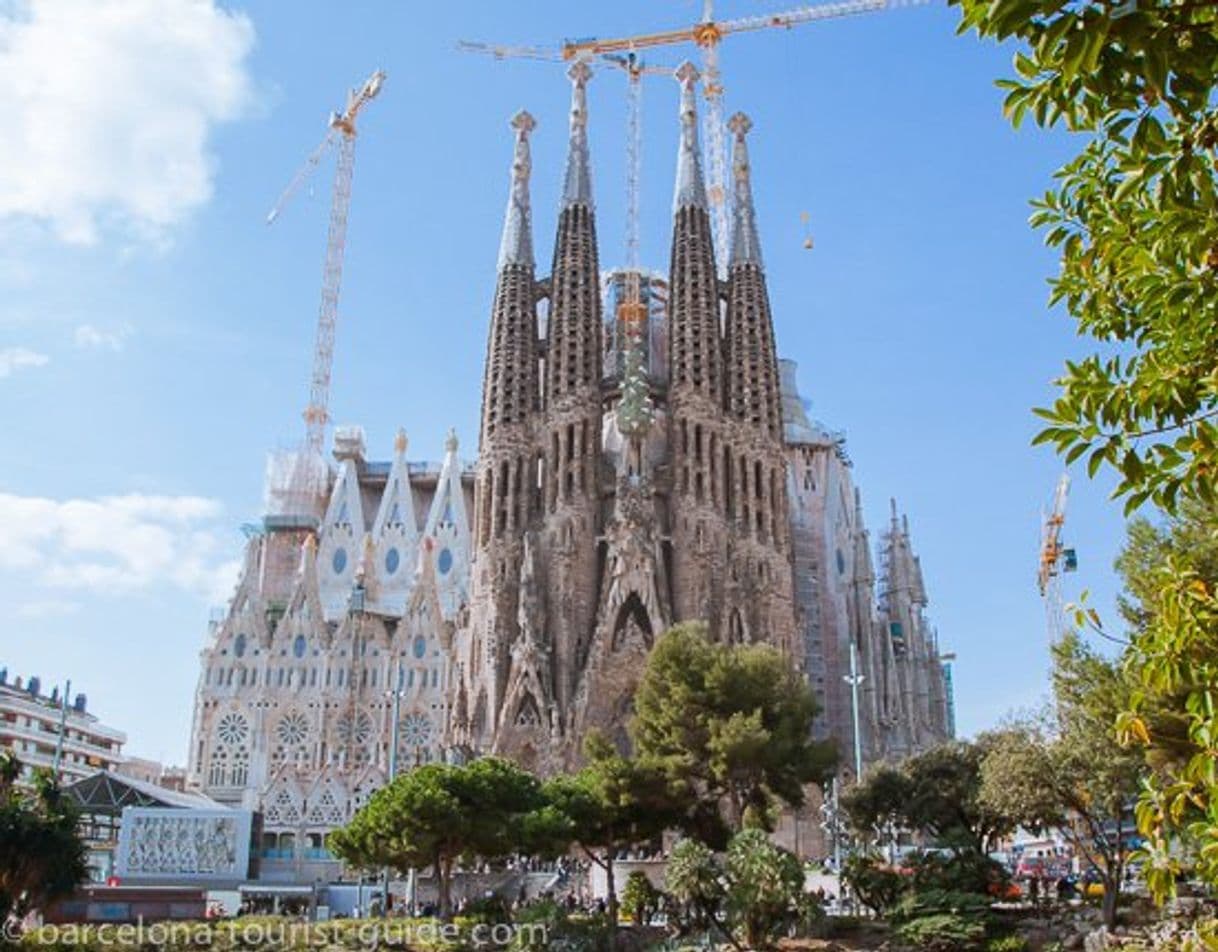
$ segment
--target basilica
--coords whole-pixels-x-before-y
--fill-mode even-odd
[[[695,68],[683,65],[669,271],[601,271],[587,129],[587,66],[574,65],[567,159],[549,273],[535,262],[530,192],[532,116],[516,115],[509,194],[490,309],[478,451],[464,460],[452,433],[439,463],[410,460],[405,432],[398,432],[389,461],[371,458],[359,428],[338,428],[329,462],[299,454],[271,459],[265,519],[250,531],[235,597],[211,625],[201,657],[189,757],[190,783],[214,799],[260,812],[263,875],[310,880],[334,871],[323,839],[394,773],[416,764],[496,753],[544,774],[573,767],[586,731],[598,727],[624,745],[634,689],[655,639],[672,623],[703,619],[716,640],[775,645],[805,677],[821,701],[816,733],[839,742],[844,780],[862,763],[907,756],[953,735],[950,668],[925,613],[928,599],[906,519],[895,508],[873,546],[844,438],[809,417],[792,361],[780,359],[753,201],[747,116],[732,117],[731,223],[726,272],[718,270],[697,130]]]

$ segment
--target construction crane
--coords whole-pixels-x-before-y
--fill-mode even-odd
[[[719,45],[727,35],[771,28],[789,28],[814,21],[875,12],[895,6],[922,3],[927,0],[840,0],[773,13],[721,21],[714,21],[712,0],[703,0],[703,15],[700,21],[687,27],[612,39],[594,38],[565,41],[561,48],[562,57],[570,60],[581,56],[630,53],[649,48],[694,42],[702,51],[702,87],[707,106],[705,113],[705,146],[709,159],[708,192],[714,224],[717,263],[720,273],[726,272],[729,228],[727,202],[727,165],[722,83],[719,61]]]
[[[305,451],[319,459],[323,451],[329,415],[328,407],[339,294],[341,283],[348,215],[351,195],[357,117],[363,108],[380,93],[386,74],[377,69],[360,88],[349,90],[344,111],[330,113],[327,135],[292,179],[265,219],[268,225],[274,222],[299,188],[311,175],[325,155],[336,146],[338,154],[333,185],[313,363],[308,404],[303,414],[306,425]]]
[[[1051,643],[1056,643],[1061,637],[1064,627],[1064,615],[1060,579],[1062,573],[1075,571],[1077,567],[1077,558],[1075,550],[1064,546],[1062,539],[1070,481],[1068,474],[1063,473],[1056,485],[1051,510],[1044,514],[1037,576],[1038,589],[1045,603],[1047,626]]]

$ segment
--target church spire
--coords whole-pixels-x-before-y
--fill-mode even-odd
[[[570,139],[562,203],[563,208],[582,204],[591,208],[593,204],[589,152],[587,134],[587,104],[586,93],[587,83],[591,75],[591,69],[584,60],[577,60],[567,73],[572,82],[572,100],[570,118]]]
[[[728,124],[736,139],[733,156],[734,204],[732,219],[732,244],[728,270],[728,301],[725,325],[725,348],[727,359],[727,403],[732,414],[776,441],[781,441],[783,434],[782,404],[778,364],[770,306],[762,265],[750,180],[750,168],[745,138],[752,124],[746,115],[737,112]]]
[[[513,265],[532,268],[534,265],[529,187],[529,178],[531,171],[531,158],[528,138],[531,132],[536,126],[536,121],[527,111],[521,110],[512,118],[511,125],[516,131],[516,138],[512,169],[511,185],[498,260],[499,271]]]
[[[734,134],[733,167],[734,195],[729,267],[748,263],[762,267],[762,260],[751,186],[750,166],[746,141],[746,136],[752,126],[751,120],[743,112],[737,112],[728,123],[729,130]]]
[[[674,214],[683,207],[707,208],[707,198],[701,164],[697,127],[696,96],[696,84],[701,74],[691,62],[686,61],[675,71],[675,77],[681,85],[680,106],[680,120],[681,124],[676,181],[674,196]]]
[[[722,362],[719,309],[720,290],[717,276],[707,199],[699,156],[696,105],[696,82],[700,73],[690,62],[684,62],[674,74],[681,86],[680,113],[680,139],[674,195],[674,215],[670,272],[670,318],[669,323],[670,391],[674,403],[680,403],[685,396],[695,394],[717,406],[722,399]]]
[[[551,424],[565,426],[572,421],[553,418],[578,406],[590,419],[600,420],[601,324],[599,285],[599,266],[588,146],[586,89],[591,70],[583,60],[574,63],[568,73],[572,83],[569,151],[551,272],[550,316],[547,325],[548,337],[545,400],[552,417]],[[579,485],[591,484],[591,480],[579,479]],[[581,460],[587,451],[578,450]]]

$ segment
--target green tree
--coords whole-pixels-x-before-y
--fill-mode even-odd
[[[843,807],[857,831],[869,835],[895,825],[927,833],[943,846],[984,856],[999,837],[1011,831],[1014,825],[1011,817],[983,802],[981,798],[981,765],[993,740],[993,735],[982,735],[974,741],[952,741],[905,760],[898,768],[881,768],[868,775],[842,797]]]
[[[1112,727],[1119,713],[1127,705],[1131,687],[1119,663],[1101,657],[1071,634],[1054,647],[1054,705],[1044,724],[1026,723],[998,733],[983,763],[981,797],[993,810],[1009,814],[1029,829],[1059,829],[1080,856],[1099,874],[1104,885],[1103,914],[1107,927],[1115,926],[1117,901],[1128,857],[1126,811],[1139,793],[1145,766],[1140,752],[1121,746]]]
[[[665,892],[681,905],[684,925],[689,928],[707,930],[713,926],[723,928],[719,920],[719,912],[725,897],[723,871],[711,849],[700,840],[685,837],[673,846],[665,867]]]
[[[1034,203],[1033,222],[1062,254],[1050,299],[1065,304],[1081,335],[1096,342],[1094,354],[1067,364],[1054,407],[1036,411],[1049,423],[1036,440],[1053,444],[1068,462],[1085,456],[1089,473],[1111,466],[1121,475],[1116,491],[1130,512],[1148,500],[1175,517],[1183,500],[1212,504],[1218,471],[1218,143],[1215,83],[1218,72],[1218,10],[1212,2],[1083,2],[1067,5],[1054,0],[956,0],[962,11],[961,30],[1018,45],[1004,109],[1016,125],[1029,114],[1043,127],[1060,122],[1082,137],[1082,148],[1057,174],[1057,186]],[[1181,726],[1195,752],[1158,768],[1141,800],[1137,822],[1150,841],[1148,883],[1160,899],[1175,885],[1171,841],[1184,836],[1196,842],[1202,875],[1218,882],[1218,777],[1213,769],[1218,675],[1211,660],[1218,644],[1218,607],[1214,587],[1190,553],[1179,553],[1146,578],[1141,599],[1153,605],[1152,616],[1139,629],[1128,661],[1145,688],[1145,703],[1136,692],[1118,724],[1123,739],[1165,749],[1166,738],[1152,735],[1154,724]]]
[[[774,806],[779,802],[798,807],[804,803],[806,784],[824,782],[837,758],[831,746],[813,741],[811,730],[818,709],[812,691],[779,650],[764,645],[732,646],[710,642],[704,623],[684,623],[669,630],[659,640],[650,655],[635,698],[635,714],[630,730],[639,759],[658,766],[674,784],[684,785],[690,793],[685,825],[716,846],[724,844],[728,831],[741,829],[747,811],[772,827]]]
[[[656,911],[660,898],[659,892],[645,873],[640,870],[630,872],[622,896],[622,905],[633,921],[638,925],[647,925]]]
[[[64,798],[54,778],[47,772],[35,773],[33,791],[17,787],[20,765],[12,751],[0,752],[0,924],[11,917],[20,918],[32,910],[42,909],[50,902],[71,894],[86,877],[85,848],[77,832],[78,815],[72,804]]]
[[[375,793],[346,826],[330,833],[329,844],[333,852],[350,866],[369,869],[389,867],[404,875],[412,868],[432,866],[436,876],[441,917],[451,915],[451,875],[458,858],[497,858],[516,852],[530,839],[532,818],[545,806],[539,780],[507,761],[496,758],[481,758],[466,765],[430,764],[412,769]]]
[[[1171,895],[1186,855],[1203,878],[1218,884],[1218,778],[1214,767],[1218,741],[1218,715],[1214,703],[1218,686],[1218,508],[1192,500],[1184,502],[1175,516],[1158,526],[1142,518],[1130,524],[1127,542],[1117,564],[1126,586],[1121,608],[1133,640],[1126,654],[1126,668],[1137,687],[1117,721],[1120,737],[1144,753],[1151,769],[1136,811],[1139,830],[1147,840],[1143,855],[1146,880],[1158,899]]]
[[[902,827],[906,824],[907,806],[912,795],[912,782],[907,772],[888,764],[879,764],[865,774],[862,782],[851,787],[841,799],[841,805],[851,826],[864,841],[881,848],[891,847]]]
[[[773,844],[761,829],[745,829],[733,837],[727,851],[725,866],[727,881],[726,906],[730,921],[749,948],[757,949],[769,948],[778,932],[798,916],[804,880],[802,866],[793,854]]]
[[[897,904],[908,887],[907,877],[881,861],[878,856],[856,853],[846,858],[842,871],[842,878],[862,904],[880,917]]]
[[[606,872],[610,941],[612,947],[618,914],[614,859],[619,852],[655,839],[678,818],[677,800],[673,797],[668,778],[658,768],[621,755],[603,735],[592,731],[585,740],[584,749],[586,764],[577,774],[555,776],[544,785],[545,813],[559,821],[550,827],[552,841],[573,843]]]

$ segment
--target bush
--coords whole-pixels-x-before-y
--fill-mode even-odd
[[[665,873],[665,890],[677,905],[673,912],[687,930],[708,930],[724,899],[723,871],[710,848],[696,839],[683,839],[676,844],[670,854]]]
[[[509,948],[513,952],[548,952],[560,949],[569,952],[596,952],[608,946],[609,923],[606,916],[586,914],[569,914],[558,904],[549,899],[519,910],[515,920],[518,929]],[[544,934],[534,934],[528,926],[544,926]]]
[[[644,872],[637,870],[630,874],[623,890],[621,901],[621,908],[636,925],[647,925],[656,912],[661,896]]]
[[[908,884],[908,878],[891,868],[883,865],[877,858],[861,855],[856,855],[848,858],[844,865],[842,876],[845,882],[864,905],[878,915],[883,915],[899,901]]]
[[[991,938],[985,945],[986,952],[1028,952],[1029,946],[1028,940],[1022,936],[1016,934]]]
[[[910,864],[913,878],[913,888],[917,891],[937,890],[974,893],[984,895],[1000,895],[1002,889],[1009,881],[1009,875],[1002,865],[976,851],[968,850],[955,855],[924,853],[913,858]]]
[[[986,897],[975,893],[938,889],[930,889],[907,894],[890,912],[890,917],[894,923],[905,922],[932,915],[944,914],[957,915],[984,922],[989,920],[990,900]]]
[[[911,920],[896,929],[896,935],[900,941],[928,952],[956,952],[984,948],[986,928],[984,923],[958,915],[948,914],[935,914]]]
[[[797,919],[803,884],[803,871],[798,859],[791,853],[773,844],[762,830],[746,829],[734,836],[729,845],[726,858],[726,869],[728,882],[727,905],[730,921],[750,947],[767,947],[770,939]]]

